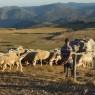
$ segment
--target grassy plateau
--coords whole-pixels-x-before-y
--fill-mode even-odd
[[[54,65],[51,67],[48,65],[39,66],[41,65],[39,64],[38,64],[34,67],[31,65],[29,65],[25,67],[23,67],[23,72],[17,71],[16,72],[16,68],[12,68],[11,72],[8,67],[8,69],[7,69],[3,72],[0,71],[0,95],[95,95],[95,67],[93,68],[87,68],[81,67],[77,68],[77,81],[74,81],[70,76],[67,80],[62,72],[63,72],[63,65]],[[2,51],[7,52],[9,47],[10,48],[15,47],[21,45],[25,48],[36,49],[48,50],[52,50],[56,48],[60,48],[64,43],[64,38],[66,37],[70,37],[71,40],[73,40],[77,38],[83,38],[88,36],[89,37],[93,38],[95,41],[95,29],[86,29],[74,31],[70,29],[62,28],[49,28],[45,27],[46,28],[23,29],[19,30],[13,29],[0,29],[0,51]]]

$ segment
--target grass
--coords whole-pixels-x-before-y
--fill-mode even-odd
[[[12,95],[85,95],[95,95],[95,84],[94,86],[95,80],[95,68],[91,69],[92,68],[85,68],[81,67],[77,68],[77,72],[79,75],[76,82],[71,79],[73,78],[70,78],[66,79],[64,74],[62,73],[63,71],[63,66],[61,65],[55,65],[51,67],[47,65],[40,66],[38,63],[34,68],[32,65],[30,65],[28,66],[23,68],[23,73],[22,73],[18,71],[14,68],[10,72],[9,68],[4,72],[0,72],[0,95],[7,95],[5,94]],[[33,29],[24,29],[18,30],[12,29],[14,30],[6,29],[0,30],[0,51],[7,51],[7,48],[15,47],[19,45],[21,45],[25,48],[41,49],[46,50],[50,50],[54,49],[63,45],[63,38],[68,37],[70,37],[72,41],[73,40],[77,38],[82,38],[86,36],[94,38],[95,34],[95,29],[87,29],[78,31],[68,32],[67,33],[68,29],[62,28],[37,28]]]
[[[94,95],[95,89],[94,90],[95,85],[91,82],[85,82],[89,80],[90,80],[91,77],[85,75],[90,72],[94,77],[95,79],[95,71],[87,68],[78,68],[78,70],[80,77],[84,80],[80,80],[78,77],[76,82],[71,79],[72,78],[65,79],[65,78],[64,74],[60,73],[61,72],[63,71],[63,66],[61,65],[57,66],[55,65],[51,67],[47,65],[40,66],[38,63],[36,67],[31,66],[33,65],[28,65],[28,66],[23,68],[23,73],[21,73],[17,71],[16,72],[14,67],[11,72],[10,70],[9,72],[9,68],[4,72],[0,72],[0,95],[5,95],[6,93],[9,94],[13,94],[14,92],[14,95],[20,94],[24,94],[30,95],[28,94],[39,95],[46,95],[50,94],[55,95],[74,95],[78,94],[79,95],[84,95],[82,94],[86,93],[86,95]]]
[[[92,38],[95,39],[94,37],[95,33],[95,29],[88,29],[70,32],[70,29],[68,33],[68,29],[62,28],[36,28],[34,29],[29,29],[13,30],[0,30],[0,50],[3,51],[8,49],[6,48],[14,47],[20,45],[21,45],[25,48],[41,49],[49,50],[54,49],[58,47],[61,47],[63,44],[63,39],[66,37],[70,37],[71,40],[73,40],[77,38],[83,38],[87,36]]]
[[[50,39],[50,40],[46,38],[51,36],[54,34],[52,33],[61,32],[65,30],[64,28],[39,28],[37,29],[33,29],[17,30],[13,30],[9,31],[11,30],[6,30],[4,31],[0,30],[0,50],[5,50],[9,47],[14,47],[18,45],[21,45],[25,48],[32,48],[36,49],[41,48],[39,49],[44,49],[48,50],[53,49],[56,47],[61,46],[61,44],[54,41]],[[10,43],[7,43],[8,42]]]

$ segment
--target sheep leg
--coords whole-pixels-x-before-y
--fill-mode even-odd
[[[93,63],[92,61],[91,67],[93,68]]]
[[[11,69],[11,64],[10,66],[10,71]]]
[[[33,66],[37,65],[36,64],[36,59],[33,63]]]
[[[4,71],[7,67],[5,63],[3,66],[3,70],[1,71]]]
[[[19,64],[17,62],[17,66],[16,70],[18,70]]]
[[[83,62],[82,66],[83,64],[83,67],[87,67],[86,66]]]
[[[57,61],[59,60],[55,60],[56,65],[57,65]]]
[[[49,64],[51,66],[52,66],[52,62],[54,61],[50,61]]]
[[[42,67],[42,60],[40,60],[41,64]]]
[[[22,67],[23,69],[21,62],[19,64],[21,72],[23,72]]]
[[[15,67],[14,66],[14,64],[12,64],[11,68]]]

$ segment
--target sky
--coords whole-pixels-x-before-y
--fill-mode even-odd
[[[0,7],[9,6],[36,6],[48,4],[62,2],[62,3],[73,2],[86,3],[95,3],[95,0],[0,0]]]

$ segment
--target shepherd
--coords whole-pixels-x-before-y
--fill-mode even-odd
[[[74,77],[74,67],[72,55],[72,47],[70,45],[70,39],[69,38],[65,38],[65,43],[61,48],[61,54],[62,60],[64,67],[64,73],[66,76],[67,78],[68,76],[68,69],[70,68],[71,77]]]

